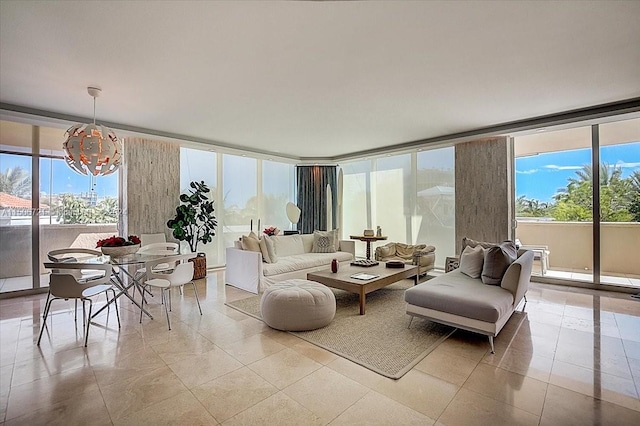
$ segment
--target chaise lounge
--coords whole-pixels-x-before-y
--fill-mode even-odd
[[[492,353],[494,353],[493,337],[497,336],[520,302],[524,298],[528,288],[534,256],[534,252],[527,250],[519,250],[515,261],[509,264],[501,279],[495,281],[493,285],[484,283],[480,277],[473,278],[464,272],[465,255],[472,250],[465,250],[461,258],[461,268],[442,275],[409,289],[405,292],[406,314],[419,317],[488,336]],[[485,250],[479,247],[480,257]]]

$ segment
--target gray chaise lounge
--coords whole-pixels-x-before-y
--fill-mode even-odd
[[[520,302],[528,289],[534,254],[527,250],[519,250],[517,259],[508,267],[499,286],[484,284],[480,278],[472,278],[457,270],[441,275],[405,291],[406,311],[408,315],[420,317],[466,330],[488,335],[492,353],[494,353],[493,337],[497,336]]]

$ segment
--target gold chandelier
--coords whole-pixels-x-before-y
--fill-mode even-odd
[[[94,101],[93,124],[75,124],[66,131],[67,140],[62,144],[65,152],[65,160],[68,166],[75,171],[84,175],[90,174],[94,176],[108,175],[117,170],[121,163],[122,155],[122,146],[114,132],[105,126],[95,124],[95,114],[96,99],[100,94],[102,89],[95,87],[87,87],[88,92]]]

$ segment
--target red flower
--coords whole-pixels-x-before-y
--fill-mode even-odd
[[[126,239],[122,237],[116,236],[115,235],[108,238],[104,239],[98,241],[96,246],[97,248],[102,247],[119,247],[131,245],[140,244],[140,240],[136,235],[131,235]]]

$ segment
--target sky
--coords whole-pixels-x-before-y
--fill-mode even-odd
[[[553,195],[557,193],[558,189],[566,187],[568,179],[577,177],[576,171],[581,170],[584,165],[591,164],[591,148],[577,150],[554,152],[519,158],[515,159],[516,175],[516,196],[525,196],[529,199],[535,199],[545,202],[553,201]],[[640,142],[600,147],[601,162],[619,166],[622,171],[622,177],[628,177],[635,170],[640,170]]]

